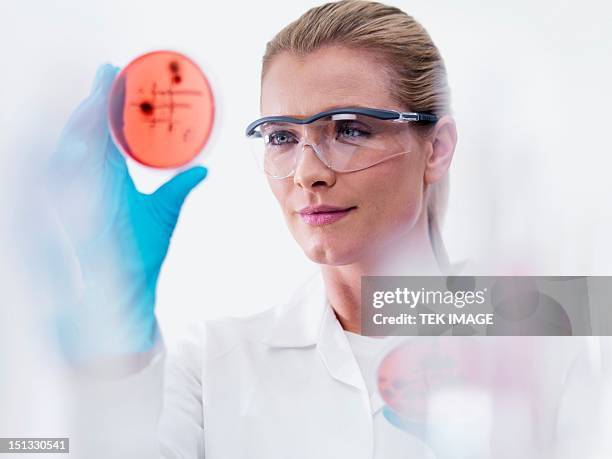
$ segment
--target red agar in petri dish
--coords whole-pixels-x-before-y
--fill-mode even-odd
[[[194,159],[203,149],[211,134],[214,118],[214,99],[210,84],[201,69],[190,59],[182,54],[171,51],[156,51],[142,55],[131,62],[117,75],[111,89],[108,114],[111,134],[116,144],[122,152],[144,165],[157,168],[170,168],[182,166]]]

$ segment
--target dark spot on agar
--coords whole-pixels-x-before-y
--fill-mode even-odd
[[[175,84],[179,84],[182,80],[181,76],[180,75],[176,75],[173,77],[173,81]]]
[[[177,73],[179,70],[179,66],[178,62],[174,61],[171,61],[169,64],[170,71],[174,73]]]
[[[153,107],[151,103],[146,101],[140,104],[140,109],[144,114],[149,115],[153,113]]]

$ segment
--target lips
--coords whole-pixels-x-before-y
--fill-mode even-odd
[[[329,205],[319,205],[317,206],[305,207],[298,212],[302,215],[306,215],[310,214],[323,213],[340,212],[345,211],[349,209],[355,208],[355,206],[349,207],[341,207]]]
[[[327,205],[320,205],[318,206],[307,207],[300,210],[299,213],[304,222],[311,225],[323,225],[333,223],[343,218],[347,215],[355,210],[357,206],[346,207],[342,207]]]

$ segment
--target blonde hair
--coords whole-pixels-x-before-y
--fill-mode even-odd
[[[435,114],[439,116],[450,114],[450,92],[447,81],[445,65],[439,52],[426,30],[413,18],[398,8],[375,2],[359,0],[344,0],[337,2],[327,3],[309,10],[282,30],[267,44],[262,64],[262,81],[273,58],[280,53],[287,52],[302,56],[326,46],[339,46],[369,51],[377,58],[382,59],[393,83],[390,89],[392,97],[408,110]],[[448,173],[443,179],[427,187],[426,194],[428,229],[433,251],[443,272],[449,271],[449,262],[447,253],[441,237],[441,229],[448,199]],[[431,132],[432,124],[417,126],[420,135],[426,136]]]

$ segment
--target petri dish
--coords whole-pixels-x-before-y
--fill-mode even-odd
[[[460,389],[490,387],[492,383],[490,366],[495,356],[491,349],[482,346],[483,342],[469,337],[444,336],[428,337],[423,336],[407,341],[393,349],[383,358],[378,369],[377,380],[379,394],[389,408],[404,421],[425,422],[430,415],[429,410],[434,397]]]
[[[191,162],[203,149],[211,135],[215,114],[214,96],[209,82],[205,74],[195,62],[183,54],[172,51],[155,51],[140,56],[129,63],[116,77],[110,90],[108,115],[110,132],[114,142],[121,151],[143,165],[158,168],[176,168]]]

